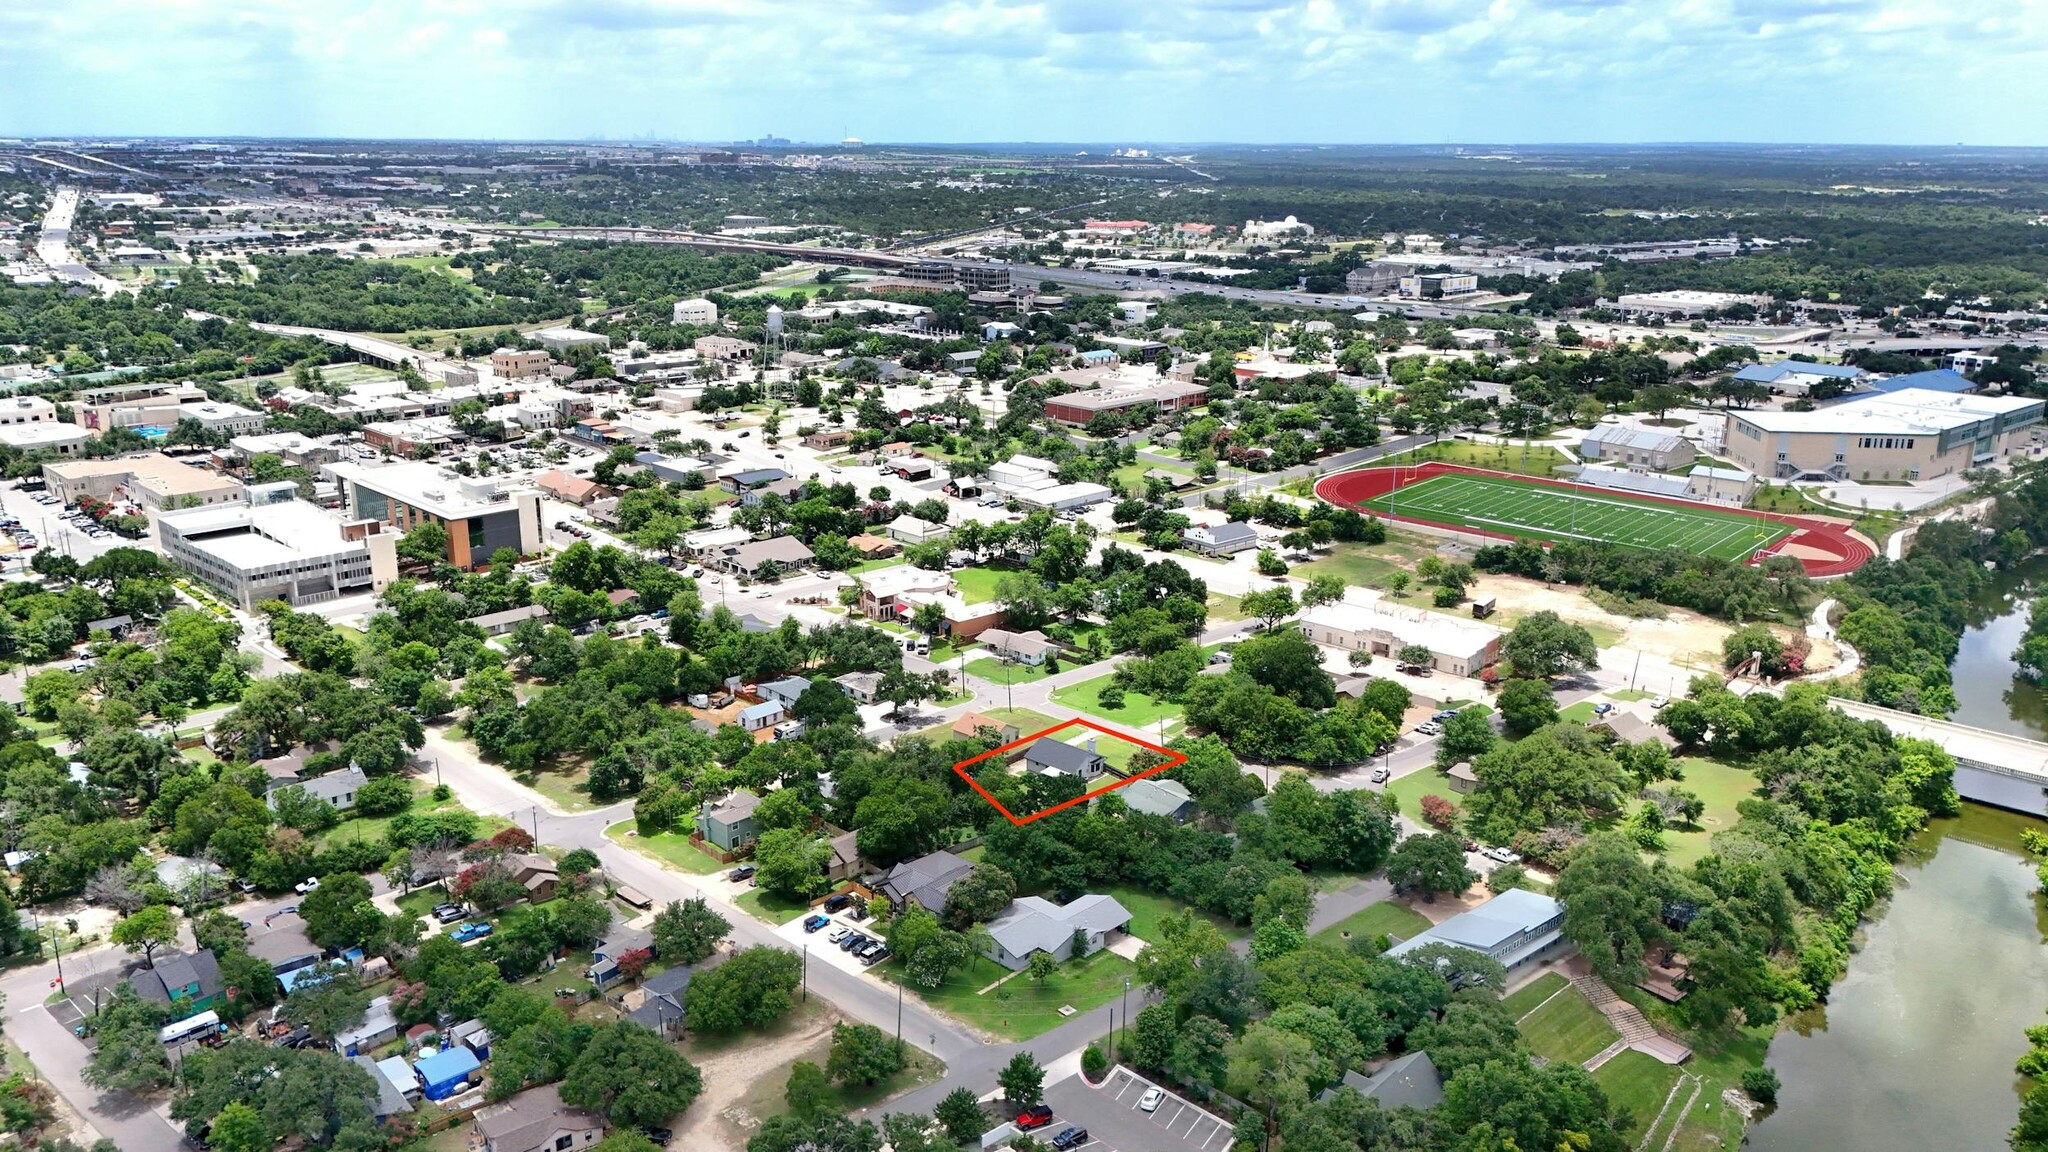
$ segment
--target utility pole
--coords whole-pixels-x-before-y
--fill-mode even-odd
[[[898,997],[896,1031],[896,1047],[899,1057],[902,1052],[902,1029],[903,999],[904,991],[903,986],[899,981],[898,986]]]
[[[808,946],[806,942],[803,948],[802,988],[801,999],[807,1003],[808,997]]]
[[[1122,1027],[1127,1031],[1129,1026],[1127,998],[1130,987],[1130,980],[1127,976],[1123,982],[1123,988],[1120,1000],[1122,1007]]]

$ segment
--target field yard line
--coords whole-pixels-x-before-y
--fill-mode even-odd
[[[1694,1077],[1694,1087],[1684,1106],[1677,1115],[1662,1147],[1661,1152],[1670,1152],[1691,1108],[1696,1101],[1704,1085],[1704,1081]]]
[[[1637,1145],[1638,1152],[1642,1151],[1669,1111],[1672,1102],[1679,1092],[1686,1087],[1687,1081],[1697,1081],[1691,1073],[1686,1073],[1674,1082],[1663,1103],[1651,1124],[1647,1126],[1642,1138]]]
[[[1533,1015],[1552,1000],[1574,986],[1568,981],[1543,1000],[1515,1021],[1518,1026],[1524,1021]]]

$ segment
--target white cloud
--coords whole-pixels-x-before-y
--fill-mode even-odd
[[[156,0],[72,0],[0,8],[0,133],[286,133],[415,136],[564,137],[651,132],[683,138],[724,139],[767,132],[823,140],[849,129],[872,140],[1570,140],[1667,139],[2048,142],[2037,109],[2048,105],[2048,0],[916,0]]]

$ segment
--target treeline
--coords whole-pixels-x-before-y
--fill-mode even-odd
[[[1736,621],[1779,619],[1799,610],[1811,587],[1797,558],[1772,556],[1755,565],[1709,557],[1675,549],[1640,549],[1583,541],[1561,541],[1546,549],[1530,540],[1482,547],[1474,555],[1473,566],[1480,571],[1517,575],[1551,582],[1593,587],[1618,596],[1650,600]]]
[[[564,316],[581,311],[581,300],[570,290],[536,282],[528,293],[486,293],[457,275],[394,261],[311,254],[303,255],[258,255],[252,258],[259,277],[248,283],[218,283],[192,279],[167,293],[174,305],[215,312],[253,321],[354,331],[399,333],[415,329],[514,325]]]

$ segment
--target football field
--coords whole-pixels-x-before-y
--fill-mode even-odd
[[[1592,489],[1564,489],[1497,476],[1437,475],[1362,502],[1359,507],[1390,516],[1550,541],[1574,539],[1650,549],[1667,548],[1728,560],[1740,560],[1790,534],[1792,527],[1775,521],[1704,507],[1680,507]]]

